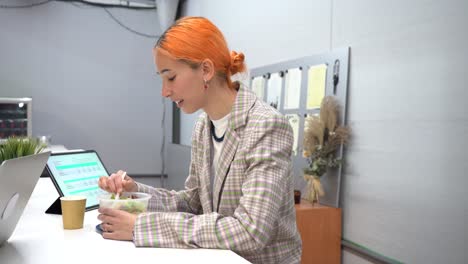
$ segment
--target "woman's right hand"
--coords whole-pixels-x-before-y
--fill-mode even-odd
[[[99,178],[99,180],[98,184],[100,188],[106,191],[111,193],[132,192],[136,192],[137,190],[137,186],[135,182],[132,178],[127,175],[126,175],[124,179],[122,181],[122,174],[125,172],[121,170],[117,171],[119,172],[114,173],[109,176],[103,176]]]

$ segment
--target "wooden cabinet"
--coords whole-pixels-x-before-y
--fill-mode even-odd
[[[301,263],[306,264],[312,263],[325,264],[340,263],[341,257],[341,208],[334,208],[321,205],[313,204],[305,200],[301,200],[301,203],[295,205],[297,226],[301,236],[303,245],[302,248],[302,259]]]

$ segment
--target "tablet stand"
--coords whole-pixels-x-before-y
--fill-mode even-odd
[[[45,213],[50,214],[56,214],[60,215],[62,214],[61,205],[60,197],[58,197],[55,201],[55,202],[51,204],[49,208],[45,211]]]

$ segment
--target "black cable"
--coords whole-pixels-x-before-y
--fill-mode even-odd
[[[125,29],[134,34],[148,38],[155,39],[159,38],[160,36],[143,33],[137,31],[125,25],[119,20],[107,9],[108,7],[115,8],[135,9],[138,10],[155,10],[157,7],[134,7],[118,5],[109,5],[93,3],[87,1],[77,0],[46,0],[46,1],[34,3],[26,5],[0,5],[0,8],[10,9],[17,8],[29,8],[37,6],[46,4],[53,1],[69,3],[73,5],[78,8],[83,8],[76,5],[76,2],[86,5],[103,8],[108,15],[118,24]]]
[[[156,6],[143,7],[144,6],[130,6],[128,1],[127,4],[128,5],[107,4],[97,3],[91,2],[84,0],[56,0],[54,1],[61,2],[66,2],[70,3],[74,2],[96,7],[111,8],[121,8],[125,9],[142,10],[155,10],[156,8]]]
[[[9,8],[28,8],[46,4],[53,1],[60,2],[64,2],[73,3],[71,2],[81,3],[86,5],[98,7],[113,8],[120,8],[138,10],[155,10],[157,6],[147,6],[149,7],[141,6],[130,6],[129,3],[131,2],[127,2],[127,5],[106,4],[90,2],[85,0],[44,0],[46,1],[29,4],[23,5],[3,5],[5,4],[0,5],[0,8],[8,9]],[[7,0],[0,0],[1,1],[9,1]]]
[[[110,17],[118,24],[125,29],[131,32],[132,33],[145,37],[155,39],[159,38],[159,36],[155,35],[151,35],[144,33],[139,32],[133,29],[132,29],[125,25],[119,20],[105,7],[106,8],[103,8]],[[77,8],[83,9],[85,7],[83,7],[78,4],[87,5],[85,6],[90,6],[90,8],[97,7],[103,7],[99,5],[93,5],[86,3],[86,1],[63,0],[57,0],[55,1],[63,2],[67,2],[76,7]],[[155,8],[151,8],[152,10],[157,9]],[[79,4],[76,3],[77,1]],[[107,6],[105,5],[104,5],[102,6]],[[147,7],[146,10],[148,10]]]
[[[127,30],[135,34],[145,37],[155,39],[159,38],[160,36],[155,35],[151,35],[143,33],[137,31],[132,29],[125,25],[121,22],[115,17],[114,16],[107,8],[103,8],[108,15],[117,23],[122,27]]]
[[[78,8],[83,9],[91,9],[95,7],[89,6],[84,5],[86,4],[78,3],[70,2],[70,4]]]
[[[160,187],[162,188],[166,188],[165,177],[165,167],[166,139],[166,128],[165,124],[166,106],[165,97],[161,96],[163,109],[161,123],[162,131],[162,135],[160,152],[161,164],[160,183]]]
[[[45,1],[40,2],[24,5],[0,5],[0,8],[8,9],[11,8],[29,8],[46,4],[53,1],[54,0],[47,0]]]

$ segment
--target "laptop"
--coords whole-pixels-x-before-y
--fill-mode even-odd
[[[37,183],[49,157],[50,152],[44,152],[42,153],[14,159],[6,160],[0,165],[0,245],[7,241],[12,234],[22,214]]]
[[[97,209],[99,205],[99,201],[98,196],[108,193],[98,187],[98,179],[103,176],[108,176],[109,174],[96,151],[94,150],[87,150],[85,151],[76,151],[52,153],[47,163],[47,167],[50,177],[60,196],[47,210],[46,213],[53,214],[61,214],[60,197],[74,195],[81,195],[87,197],[85,210],[88,211],[93,209]]]

